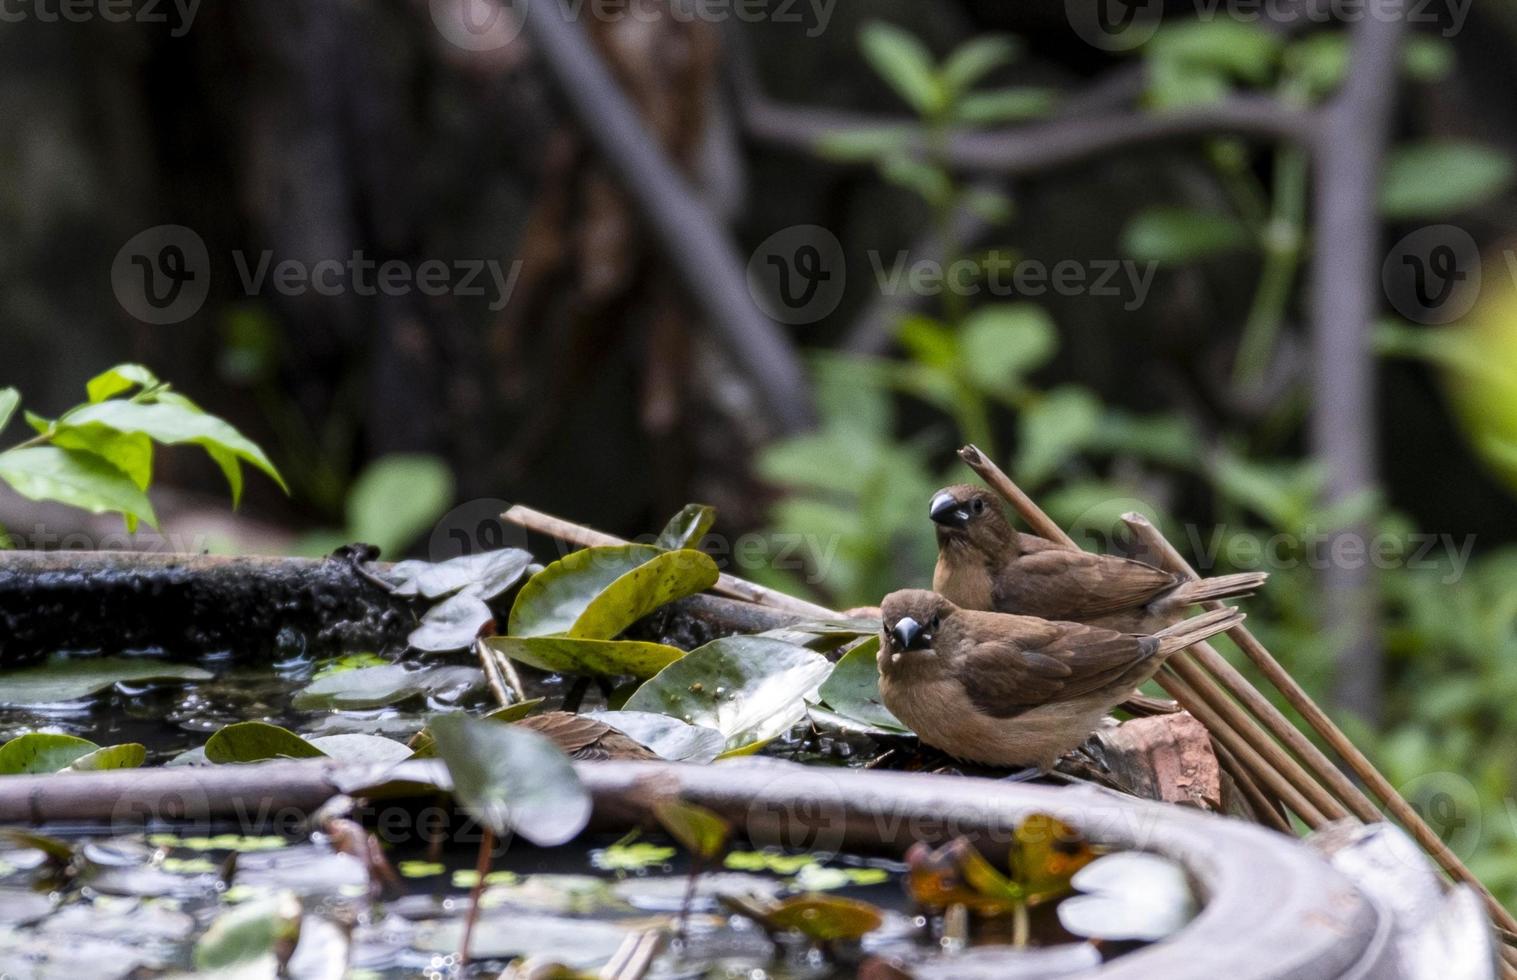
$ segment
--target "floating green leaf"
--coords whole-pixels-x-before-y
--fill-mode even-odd
[[[83,698],[121,682],[137,683],[148,682],[196,681],[211,679],[213,675],[201,668],[149,659],[125,658],[60,658],[40,666],[0,672],[0,705],[27,705],[71,701]]]
[[[362,710],[387,706],[413,697],[443,695],[454,700],[483,683],[483,673],[475,668],[459,666],[439,666],[416,670],[393,664],[328,673],[315,679],[293,698],[294,707],[301,710],[321,709]]]
[[[558,846],[576,837],[588,822],[592,802],[567,756],[545,737],[528,729],[498,724],[459,713],[434,717],[429,723],[438,756],[446,762],[456,799],[476,818],[502,837],[513,831],[540,847]]]
[[[67,767],[77,760],[95,752],[100,746],[83,738],[62,734],[33,732],[18,736],[0,746],[0,775],[52,773]]]
[[[420,625],[408,635],[407,643],[411,648],[422,651],[439,652],[460,649],[470,646],[493,615],[487,604],[480,598],[467,592],[461,592],[432,607],[422,618]]]
[[[686,505],[682,510],[671,518],[654,542],[655,546],[670,550],[679,550],[689,548],[696,548],[715,522],[717,509],[709,505],[692,503]]]
[[[664,551],[652,545],[630,545],[582,549],[550,565],[522,586],[511,611],[508,632],[513,636],[541,636],[560,634],[586,639],[610,639],[647,614],[670,601],[708,588],[717,581],[719,572],[710,557],[695,550]]]
[[[196,969],[209,971],[222,970],[267,959],[271,968],[275,966],[274,959],[275,948],[278,943],[291,940],[298,934],[301,912],[300,902],[291,892],[281,892],[253,899],[224,912],[215,920],[196,944],[194,958]]]
[[[658,800],[652,807],[652,813],[664,830],[695,858],[702,861],[710,861],[720,856],[732,832],[731,824],[710,809],[675,798]]]
[[[883,916],[878,908],[866,902],[833,895],[802,895],[786,899],[768,911],[769,920],[782,928],[796,930],[816,942],[855,941],[883,925]]]
[[[325,753],[309,741],[282,727],[258,721],[247,721],[227,725],[212,735],[205,745],[205,758],[214,763],[247,763],[283,758],[321,758]]]
[[[91,771],[138,768],[146,761],[146,747],[139,743],[122,743],[97,749],[74,760],[65,771]]]
[[[736,748],[781,734],[805,715],[805,697],[827,678],[833,666],[823,657],[808,650],[777,640],[751,636],[736,636],[715,640],[687,654],[645,683],[629,699],[624,708],[666,714],[690,723],[715,728],[728,738],[728,748]]]
[[[674,647],[652,642],[601,640],[551,636],[541,637],[509,637],[491,637],[485,641],[487,645],[513,659],[542,670],[576,675],[610,677],[631,675],[640,678],[648,678],[683,656],[684,652]]]
[[[344,762],[382,764],[401,761],[412,756],[412,750],[405,744],[382,736],[362,733],[343,733],[309,738],[308,743],[322,754]]]
[[[838,661],[830,675],[817,691],[822,702],[838,714],[885,732],[902,732],[907,730],[882,702],[879,687],[879,671],[877,661],[880,642],[877,635],[855,645]]]

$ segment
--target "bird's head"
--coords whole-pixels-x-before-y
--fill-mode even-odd
[[[903,590],[889,594],[882,603],[882,629],[881,648],[891,663],[899,663],[903,654],[914,651],[931,653],[936,636],[946,620],[958,609],[955,605],[937,593],[924,590]]]
[[[971,544],[990,554],[999,553],[1013,543],[1013,530],[1002,509],[996,496],[988,489],[969,485],[954,485],[939,490],[931,499],[929,514],[935,525],[939,544]]]

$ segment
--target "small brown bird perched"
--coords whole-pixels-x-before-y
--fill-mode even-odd
[[[1105,715],[1139,685],[1151,678],[1170,654],[1241,623],[1244,614],[1232,608],[1205,613],[1149,636],[1126,634],[1090,625],[963,609],[936,593],[923,590],[902,590],[885,597],[879,661],[881,701],[924,742],[957,758],[991,765],[1032,767],[1031,776],[1047,772],[1062,755],[1080,745]]]
[[[930,517],[936,525],[939,554],[933,577],[933,589],[964,609],[985,610],[1097,625],[1124,632],[1150,634],[1177,621],[1191,604],[1251,594],[1269,578],[1266,572],[1246,573],[1194,581],[1136,560],[1067,549],[1040,537],[1014,530],[991,490],[958,484],[939,491],[931,500]]]

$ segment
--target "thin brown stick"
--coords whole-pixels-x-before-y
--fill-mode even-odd
[[[1384,805],[1394,819],[1407,829],[1437,864],[1453,877],[1471,885],[1481,892],[1491,913],[1502,927],[1517,931],[1517,919],[1496,899],[1368,759],[1331,720],[1258,640],[1242,625],[1228,632],[1229,636],[1281,693],[1306,722],[1331,746]],[[1155,541],[1163,562],[1177,572],[1196,577],[1196,572],[1161,534]],[[1207,603],[1207,607],[1220,607],[1220,603]]]
[[[1224,715],[1233,719],[1244,732],[1248,744],[1259,749],[1252,754],[1233,748],[1242,761],[1260,758],[1259,751],[1264,752],[1276,765],[1282,777],[1290,782],[1297,798],[1304,801],[1309,797],[1317,802],[1308,805],[1314,814],[1331,814],[1333,818],[1347,814],[1342,807],[1321,792],[1319,781],[1293,759],[1278,749],[1256,721],[1238,712],[1226,693],[1206,676],[1193,676],[1186,686],[1192,701],[1178,695],[1169,685],[1176,679],[1174,670],[1165,670],[1155,679],[1199,719],[1201,708],[1205,707],[1209,716],[1220,721]],[[982,451],[970,444],[958,452],[966,464],[1013,507],[1034,532],[1047,539],[1068,548],[1078,550],[1078,545]],[[1292,806],[1310,826],[1316,826],[1307,814]],[[1257,773],[1260,779],[1266,779],[1267,773]],[[1187,656],[1183,652],[1175,660]]]
[[[1186,651],[1229,691],[1317,776],[1359,820],[1375,823],[1383,817],[1372,801],[1344,775],[1342,771],[1213,647],[1205,642],[1193,646]],[[1159,564],[1171,571],[1194,578],[1194,572],[1154,525],[1140,514],[1132,513],[1123,516],[1123,522],[1143,546],[1159,558]]]
[[[504,707],[511,703],[499,672],[498,665],[492,655],[493,651],[486,645],[482,639],[477,638],[474,645],[489,687],[500,706]]]
[[[617,546],[632,543],[614,535],[552,516],[523,505],[514,505],[500,516],[504,520],[568,543],[583,547]],[[839,612],[722,572],[712,591],[720,595],[791,612],[814,619],[837,619]]]
[[[1293,836],[1293,832],[1277,801],[1268,795],[1236,757],[1213,737],[1213,749],[1225,771],[1230,775],[1260,822],[1282,833]]]
[[[1251,772],[1310,827],[1317,827],[1329,821],[1284,774],[1274,767],[1207,705],[1177,669],[1165,682],[1166,686],[1209,731]],[[1176,666],[1195,670],[1193,664]]]
[[[479,914],[481,898],[492,861],[492,852],[494,844],[494,836],[492,831],[487,825],[483,830],[476,865],[476,879],[471,890],[469,911],[464,926],[459,955],[460,966],[466,966],[469,961],[469,950],[475,925]]]

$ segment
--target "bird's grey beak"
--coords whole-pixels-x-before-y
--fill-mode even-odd
[[[961,529],[966,526],[970,516],[967,508],[948,491],[941,491],[932,498],[930,509],[930,518],[936,523],[945,527]]]
[[[922,632],[922,626],[909,616],[900,618],[891,630],[891,634],[894,640],[895,646],[900,650],[912,649]]]

